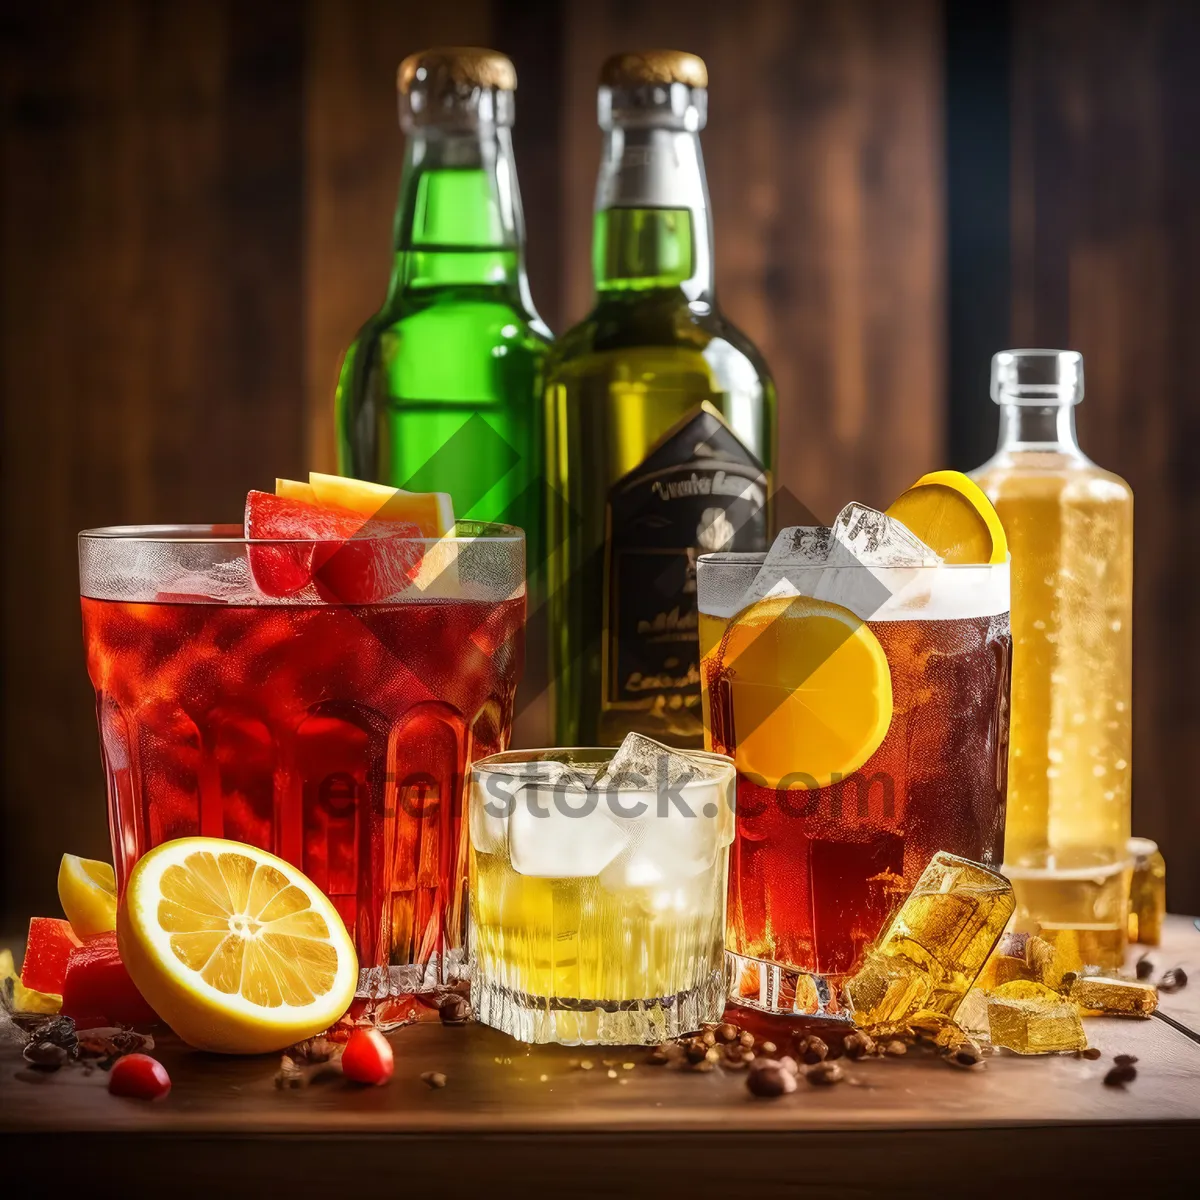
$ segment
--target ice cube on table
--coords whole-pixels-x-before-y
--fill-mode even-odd
[[[900,1001],[892,1001],[887,1018],[877,1017],[879,984],[876,978],[885,968],[905,978],[911,969],[928,976],[929,986],[924,1000],[919,997],[920,988],[911,988],[914,1007],[926,1007],[951,1017],[976,980],[996,945],[1015,907],[1010,881],[980,864],[942,852],[936,853],[868,955],[862,969],[847,982],[846,989],[855,1010],[864,1012],[861,1022],[904,1020],[902,1013],[895,1011]],[[881,964],[883,957],[903,960],[897,964]]]
[[[1037,935],[1026,932],[1004,934],[980,975],[977,986],[988,991],[1015,980],[1030,980],[1058,990],[1067,971],[1078,971],[1079,965],[1070,948],[1055,944]]]
[[[872,950],[868,952],[861,965],[846,986],[851,1002],[856,1023],[867,1027],[902,1024],[912,1014],[930,1006],[932,983],[930,972],[901,955],[891,955]]]
[[[983,1041],[990,1041],[990,1026],[987,1013],[988,995],[977,986],[969,990],[954,1014],[954,1022],[969,1035]]]
[[[992,993],[987,998],[987,1018],[991,1042],[1019,1054],[1042,1054],[1086,1049],[1087,1043],[1078,1007],[1074,1002],[1047,990],[1048,994],[1023,998]]]
[[[603,793],[570,786],[564,787],[539,781],[523,785],[517,793],[508,823],[509,850],[513,869],[521,875],[545,878],[596,878],[628,845],[627,824],[613,815]]]
[[[1158,1007],[1158,991],[1155,985],[1146,981],[1126,980],[1103,976],[1082,976],[1076,980],[1069,993],[1070,998],[1090,1013],[1103,1013],[1130,1016],[1149,1016]]]

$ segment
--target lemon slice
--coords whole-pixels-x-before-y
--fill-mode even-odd
[[[773,789],[825,787],[862,767],[883,742],[891,722],[893,705],[890,671],[883,648],[870,628],[851,611],[833,603],[804,597],[772,597],[756,602],[735,617],[723,637],[719,653],[719,674],[730,693],[738,770]]]
[[[227,1053],[264,1053],[285,1047],[326,1029],[343,1015],[355,995],[358,968],[354,947],[334,906],[310,880],[287,862],[249,845],[199,836],[164,843],[142,857],[131,874],[118,916],[117,933],[122,960],[138,989],[163,1020],[185,1041],[196,1048]]]
[[[84,938],[115,929],[117,902],[115,878],[112,866],[107,863],[86,859],[70,854],[64,854],[61,861],[57,882],[59,898],[64,914],[78,938]]]
[[[15,969],[13,957],[9,949],[0,950],[0,989],[9,981],[12,985],[12,1011],[21,1013],[57,1014],[61,1009],[62,1003],[61,995],[41,992],[25,987]]]
[[[311,485],[305,482],[276,477],[275,493],[277,497],[313,504],[318,504],[316,495]]]
[[[439,538],[453,531],[455,521],[450,494],[437,492],[410,492],[380,484],[310,471],[309,484],[318,504],[335,505],[369,518],[413,523],[419,527],[424,538]]]
[[[898,520],[950,564],[989,564],[1004,563],[1008,553],[1007,539],[999,517],[985,493],[967,476],[957,471],[943,470],[924,475],[886,510],[888,515]]]

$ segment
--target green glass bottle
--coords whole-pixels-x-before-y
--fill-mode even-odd
[[[605,138],[597,192],[593,253],[596,298],[592,313],[557,342],[546,367],[550,499],[550,632],[557,738],[562,745],[616,744],[631,729],[685,747],[702,747],[695,570],[696,554],[716,550],[764,550],[768,543],[776,432],[775,387],[755,346],[721,315],[714,298],[711,220],[699,136],[707,109],[707,72],[701,59],[677,51],[618,55],[603,65],[599,93],[599,119]]]
[[[550,335],[534,309],[524,268],[524,227],[510,135],[514,114],[515,71],[508,58],[492,50],[434,49],[405,58],[397,73],[401,120],[407,143],[394,229],[394,265],[384,306],[366,323],[346,353],[336,393],[339,469],[343,474],[416,491],[447,491],[453,496],[456,517],[508,521],[526,528],[531,569],[542,559],[543,366]]]

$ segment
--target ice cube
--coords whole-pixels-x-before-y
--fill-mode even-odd
[[[555,788],[564,793],[584,793],[595,773],[583,770],[574,765],[552,760],[537,760],[507,763],[491,763],[473,770],[469,817],[469,827],[472,846],[478,853],[502,853],[508,841],[510,818],[515,810],[522,790],[527,785],[547,789],[549,802],[553,803]]]
[[[624,739],[604,770],[597,775],[591,787],[611,792],[616,790],[663,791],[665,787],[677,785],[712,774],[711,760],[670,747],[632,731]]]
[[[1100,976],[1082,976],[1074,983],[1069,994],[1070,998],[1090,1013],[1101,1013],[1117,1015],[1149,1016],[1158,1007],[1158,991],[1153,983]]]
[[[545,878],[588,878],[598,876],[628,845],[627,831],[622,821],[614,817],[603,793],[580,788],[566,775],[553,782],[538,781],[524,784],[516,794],[507,825],[512,868],[521,875]]]
[[[1019,932],[1004,934],[977,981],[977,986],[990,990],[1015,980],[1028,980],[1043,984],[1055,990],[1059,990],[1066,972],[1079,970],[1077,959],[1070,946],[1053,943],[1032,933]]]
[[[795,526],[785,528],[776,536],[764,559],[764,565],[823,565],[828,558],[831,547],[832,529],[825,526]]]
[[[987,997],[987,1017],[992,1043],[1020,1054],[1042,1054],[1086,1049],[1087,1043],[1078,1008],[1073,1002],[1045,989],[1046,994],[1023,998],[992,993]]]
[[[851,502],[844,507],[835,519],[832,529],[833,542],[846,549],[857,563],[869,566],[905,566],[911,567],[941,564],[942,558],[922,542],[901,522],[883,513],[856,502]]]
[[[855,1009],[865,1012],[864,1024],[878,1019],[893,1022],[903,1020],[898,997],[888,1001],[889,1011],[886,1017],[874,1016],[881,1003],[876,997],[882,987],[877,978],[887,968],[899,979],[907,979],[914,970],[929,977],[925,997],[919,1004],[951,1017],[976,980],[997,943],[1015,906],[1009,880],[977,863],[941,852],[933,857],[904,903],[892,918],[861,969],[845,986]],[[922,988],[908,988],[915,1003]],[[881,963],[886,958],[901,959],[899,964]]]
[[[869,952],[858,970],[847,985],[856,1023],[869,1027],[902,1024],[907,1017],[929,1005],[932,994],[932,984],[929,972],[903,956],[886,954],[874,950]]]
[[[988,995],[977,986],[969,990],[955,1013],[954,1020],[957,1025],[973,1037],[985,1041],[990,1041],[990,1026],[987,1013]]]
[[[709,870],[717,857],[732,840],[734,823],[730,797],[733,776],[724,781],[711,781],[699,776],[688,783],[677,783],[653,796],[642,793],[603,793],[605,803],[616,805],[628,839],[629,850],[610,863],[601,876],[601,885],[615,892],[630,887],[669,886],[679,884]]]
[[[739,607],[744,607],[768,596],[809,594],[804,581],[815,581],[820,576],[820,569],[827,563],[831,547],[832,531],[826,527],[797,526],[784,528],[775,538],[765,557],[761,566],[746,592]]]

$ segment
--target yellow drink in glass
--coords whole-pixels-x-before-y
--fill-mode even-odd
[[[480,1020],[527,1042],[654,1044],[721,1019],[725,999],[724,950],[728,848],[733,836],[733,763],[722,756],[690,751],[640,775],[610,767],[620,752],[609,749],[508,752],[482,760],[473,767],[470,798],[470,936],[473,1006]],[[667,749],[642,737],[643,748]]]

